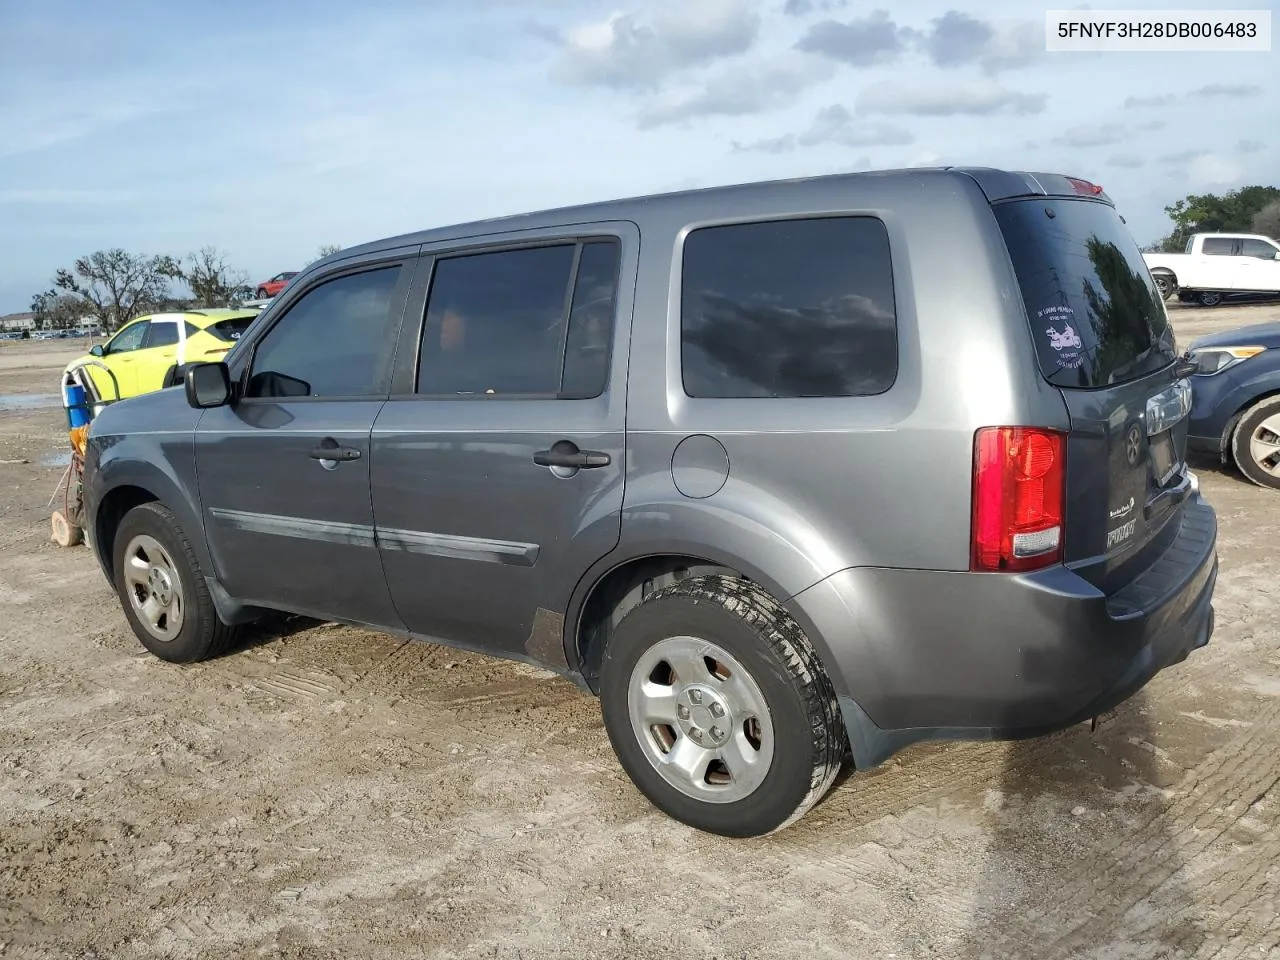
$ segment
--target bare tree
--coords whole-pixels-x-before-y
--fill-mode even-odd
[[[180,276],[190,288],[197,307],[220,307],[228,305],[240,296],[249,281],[247,273],[230,268],[224,255],[213,247],[206,247],[188,255],[184,266],[180,268]]]
[[[1264,207],[1253,217],[1252,226],[1253,232],[1280,240],[1280,200],[1275,200]]]
[[[333,244],[323,244],[318,249],[316,259],[317,261],[338,252],[342,249],[339,245]]]
[[[119,247],[95,252],[76,261],[73,270],[58,269],[54,286],[84,299],[88,311],[97,318],[105,331],[113,331],[123,324],[169,300],[170,280],[181,278],[183,274],[178,263],[169,256],[151,256],[131,254]]]
[[[59,330],[74,328],[81,318],[91,311],[91,307],[85,299],[75,294],[59,294],[56,288],[34,296],[31,304],[36,330]]]

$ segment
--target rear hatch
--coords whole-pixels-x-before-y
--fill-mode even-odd
[[[1176,537],[1190,482],[1185,467],[1190,384],[1179,376],[1174,336],[1161,299],[1135,241],[1111,203],[1099,199],[1037,197],[998,202],[992,206],[1016,272],[1041,374],[1061,391],[1070,415],[1065,500],[1065,562],[1108,595],[1123,587],[1154,562]]]

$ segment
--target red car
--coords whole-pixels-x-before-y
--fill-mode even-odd
[[[279,294],[293,277],[297,276],[298,271],[287,271],[278,274],[266,281],[260,283],[256,289],[256,296],[260,299],[270,298]]]

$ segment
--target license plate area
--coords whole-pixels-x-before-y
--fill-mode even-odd
[[[1150,463],[1154,481],[1157,488],[1163,488],[1178,472],[1180,466],[1171,430],[1165,430],[1149,438]]]

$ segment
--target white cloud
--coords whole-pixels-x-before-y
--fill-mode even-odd
[[[1187,175],[1191,185],[1220,186],[1232,184],[1239,180],[1243,172],[1241,165],[1229,158],[1213,153],[1206,153],[1198,156],[1191,160],[1187,169]]]
[[[802,55],[792,54],[761,63],[740,65],[712,78],[692,93],[659,100],[642,110],[639,117],[639,128],[645,129],[700,117],[719,116],[746,116],[791,105],[804,90],[833,76],[834,68],[827,62]]]
[[[727,56],[744,53],[753,45],[759,32],[761,19],[748,0],[703,0],[681,7],[670,3],[658,9],[647,22],[630,13],[614,13],[604,21],[576,26],[567,32],[561,57],[553,75],[567,83],[623,89],[656,89],[670,74],[684,68],[702,66]]]
[[[1048,97],[1042,93],[1028,93],[1001,87],[991,82],[976,82],[968,84],[906,87],[900,84],[886,81],[866,87],[859,93],[856,103],[859,112],[891,115],[942,116],[965,115],[1023,115],[1041,113],[1045,107]]]

